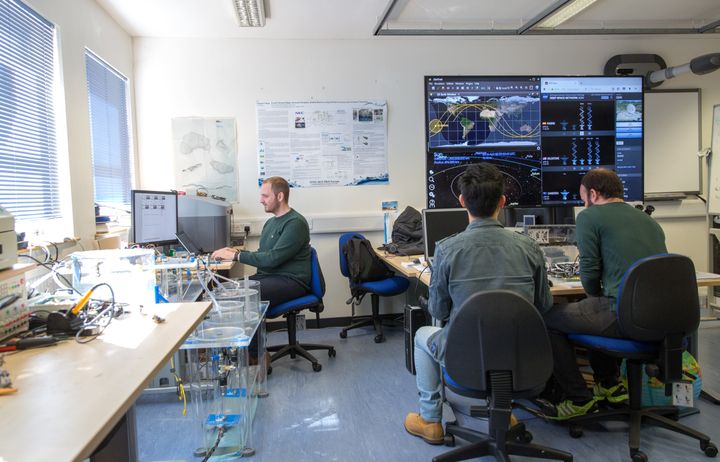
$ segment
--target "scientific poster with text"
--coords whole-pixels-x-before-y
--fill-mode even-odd
[[[260,184],[267,177],[280,176],[286,179],[292,187],[344,186],[387,184],[389,179],[387,153],[387,105],[385,101],[313,102],[260,102],[256,102],[258,140],[258,175]]]

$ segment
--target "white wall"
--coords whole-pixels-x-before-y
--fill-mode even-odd
[[[62,153],[66,148],[61,142],[67,137],[67,147],[73,216],[74,235],[86,239],[93,239],[95,232],[93,178],[87,89],[84,53],[86,47],[111,65],[129,79],[129,95],[133,95],[133,57],[132,38],[93,0],[58,1],[54,0],[27,0],[28,5],[57,26],[65,101],[66,121],[58,129],[67,128],[67,133],[58,133],[59,144],[58,148]]]
[[[164,39],[142,38],[134,41],[140,187],[165,189],[174,187],[170,118],[182,116],[228,116],[237,118],[239,161],[239,201],[235,208],[237,217],[255,217],[263,214],[258,204],[255,100],[291,100],[295,99],[340,100],[386,98],[388,103],[388,144],[390,184],[386,186],[298,189],[291,192],[291,205],[303,214],[361,213],[378,212],[381,200],[398,200],[401,207],[411,205],[419,209],[424,206],[424,135],[423,76],[437,74],[601,74],[605,63],[612,55],[627,53],[657,53],[672,65],[684,63],[699,55],[720,50],[720,38],[679,36],[642,38],[542,37],[409,38],[387,37],[362,40],[326,40]],[[325,303],[327,317],[347,316],[350,310],[343,302],[348,298],[347,281],[339,276],[336,235],[312,235],[328,285]],[[701,87],[703,102],[703,145],[709,145],[710,129],[709,116],[713,103],[720,103],[720,79],[713,74],[706,76],[684,76],[665,84],[662,88]],[[673,226],[681,220],[682,232],[668,232],[670,248],[687,249],[700,258],[707,253],[707,235],[704,217],[671,219]],[[380,233],[371,233],[368,238],[377,243],[381,238]],[[707,264],[706,260],[695,263],[703,270]]]

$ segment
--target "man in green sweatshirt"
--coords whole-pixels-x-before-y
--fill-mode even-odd
[[[257,272],[251,279],[261,281],[261,299],[270,301],[270,307],[298,298],[308,293],[311,276],[310,261],[310,240],[308,223],[303,216],[289,206],[289,186],[286,180],[280,177],[271,177],[264,180],[260,190],[260,203],[264,206],[265,212],[274,214],[263,226],[258,251],[237,251],[231,248],[222,248],[212,254],[212,259],[234,260],[257,268]]]
[[[588,297],[578,302],[553,306],[544,316],[550,336],[554,357],[554,376],[564,396],[564,400],[545,410],[549,417],[562,420],[597,410],[597,401],[606,400],[613,405],[628,399],[627,391],[619,380],[618,363],[616,359],[597,352],[590,352],[590,362],[594,372],[595,384],[591,393],[578,368],[573,348],[566,335],[570,333],[622,337],[617,324],[616,300],[620,283],[627,269],[639,259],[666,252],[665,237],[661,227],[647,214],[624,202],[623,185],[616,173],[607,169],[599,168],[587,172],[582,179],[579,192],[587,208],[579,213],[576,220],[577,244],[580,256],[580,274],[582,285]]]

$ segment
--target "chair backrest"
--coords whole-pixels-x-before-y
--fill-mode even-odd
[[[310,285],[311,293],[317,297],[322,299],[325,293],[326,288],[324,278],[319,264],[319,260],[317,255],[317,251],[311,247],[311,278]]]
[[[637,260],[626,272],[618,289],[617,305],[619,326],[623,335],[634,340],[650,342],[662,340],[671,334],[683,336],[693,332],[698,328],[700,317],[698,291],[694,266],[692,260],[685,256],[674,254],[661,254]]]
[[[341,272],[344,277],[349,277],[350,275],[347,259],[344,254],[343,249],[348,240],[354,237],[358,237],[365,238],[362,234],[350,232],[342,234],[339,238],[339,263]]]
[[[532,304],[514,292],[506,290],[494,290],[475,293],[461,305],[457,314],[448,326],[445,368],[452,381],[463,387],[481,391],[488,391],[489,382],[488,375],[489,371],[511,371],[513,378],[512,391],[518,394],[542,390],[552,372],[553,365],[551,348],[545,325],[540,314]]]

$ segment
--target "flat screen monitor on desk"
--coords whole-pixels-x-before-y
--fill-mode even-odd
[[[423,232],[425,251],[425,257],[428,262],[433,263],[434,255],[437,242],[445,238],[463,231],[467,228],[469,221],[467,210],[463,208],[457,208],[453,209],[423,209]]]
[[[131,203],[132,229],[132,240],[135,244],[146,245],[150,244],[157,245],[167,245],[177,243],[178,220],[177,193],[169,191],[159,191],[133,190]]]

